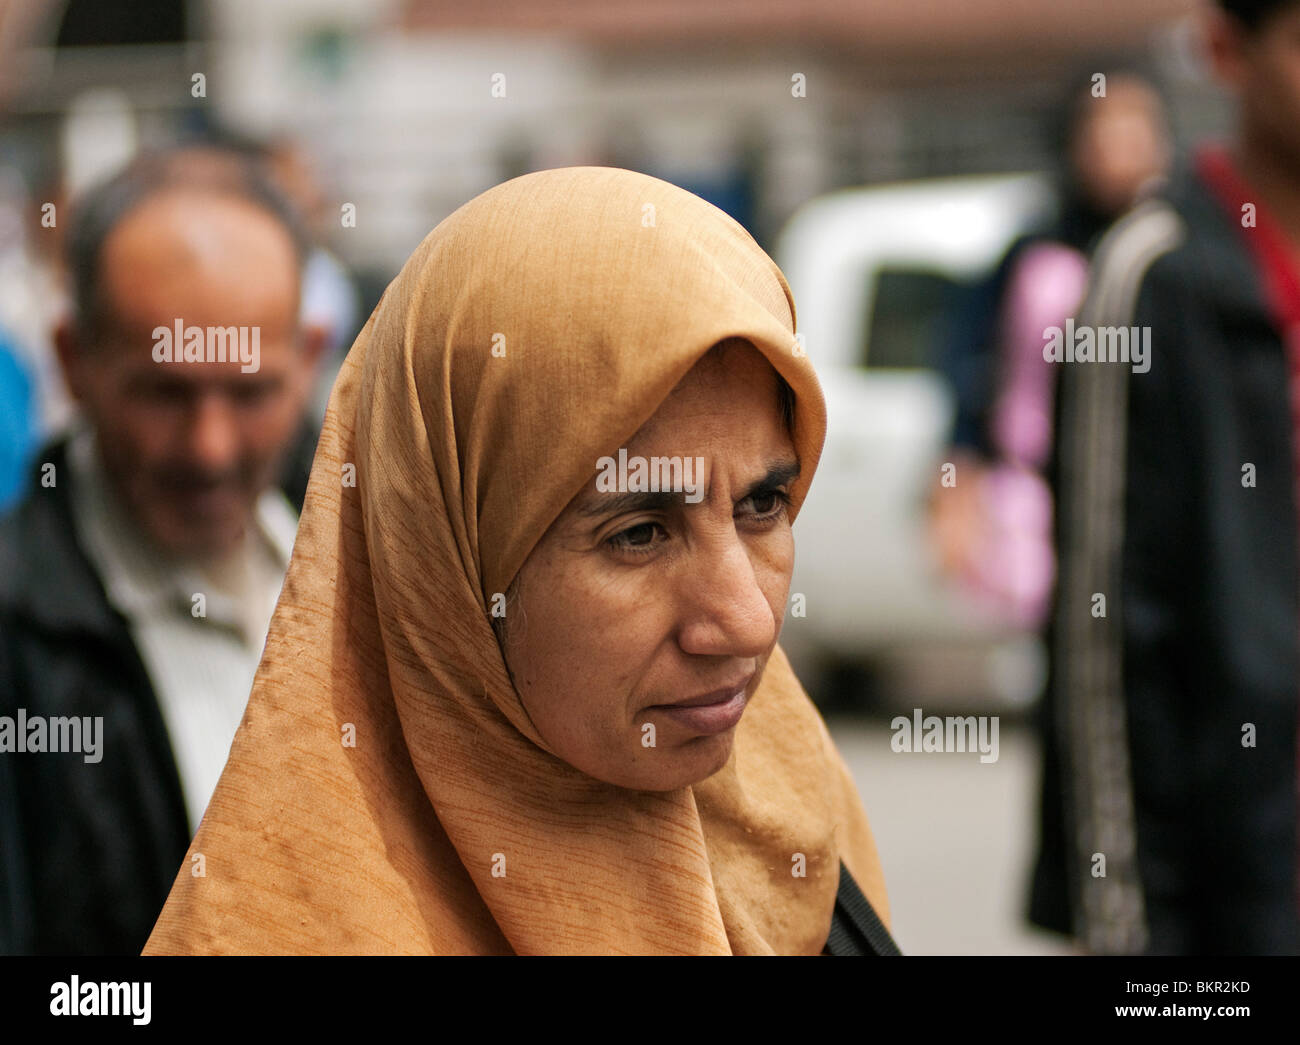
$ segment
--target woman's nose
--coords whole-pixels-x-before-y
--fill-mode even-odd
[[[729,536],[699,549],[681,575],[683,617],[679,632],[679,646],[688,654],[739,657],[759,657],[766,654],[775,640],[779,625],[764,585],[771,587],[779,579],[769,570],[758,570],[744,541],[733,531]]]

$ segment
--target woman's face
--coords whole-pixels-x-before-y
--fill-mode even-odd
[[[702,459],[702,471],[677,492],[611,492],[596,461],[594,478],[565,509],[531,553],[516,579],[516,597],[508,605],[502,649],[524,706],[545,742],[559,757],[592,777],[630,789],[666,791],[701,781],[721,769],[729,758],[737,722],[757,687],[782,625],[795,553],[786,500],[799,465],[780,412],[777,373],[752,345],[731,343],[702,358],[624,448],[631,473],[636,458],[672,457]]]
[[[1112,76],[1105,99],[1089,99],[1081,103],[1086,107],[1072,137],[1069,155],[1080,184],[1101,213],[1119,215],[1132,206],[1139,193],[1150,180],[1165,173],[1169,163],[1169,145],[1165,114],[1159,95],[1142,80],[1126,76]]]

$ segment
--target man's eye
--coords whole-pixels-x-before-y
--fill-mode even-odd
[[[165,404],[177,404],[184,403],[190,394],[184,385],[161,383],[147,383],[139,386],[139,391],[143,399],[151,402]]]
[[[255,405],[266,401],[275,389],[275,386],[259,383],[241,383],[232,388],[232,398],[237,402],[244,405]]]

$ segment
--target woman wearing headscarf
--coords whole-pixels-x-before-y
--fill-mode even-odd
[[[794,560],[789,526],[803,502],[823,445],[826,417],[817,378],[795,339],[795,307],[782,273],[738,223],[686,191],[651,177],[613,168],[570,168],[524,175],[480,195],[441,223],[411,256],[355,342],[332,393],[288,573],[231,757],[144,953],[894,954],[882,871],[858,792],[823,723],[776,644]],[[637,459],[681,457],[680,488],[650,490],[633,478]]]

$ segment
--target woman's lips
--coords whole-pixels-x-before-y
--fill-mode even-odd
[[[662,714],[690,731],[704,735],[718,734],[732,728],[740,721],[748,701],[747,685],[742,685],[732,691],[718,694],[716,699],[708,703],[699,703],[698,700],[709,700],[712,695],[675,705],[656,705],[648,709]]]

